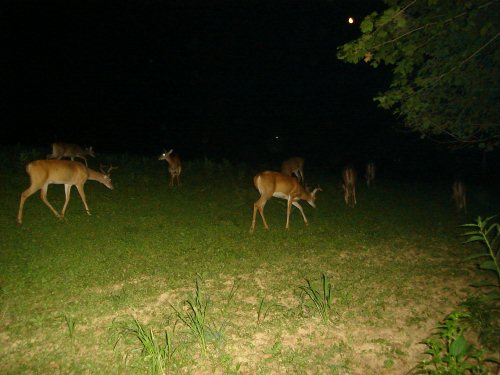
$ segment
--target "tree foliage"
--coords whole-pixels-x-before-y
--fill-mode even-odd
[[[454,146],[473,146],[492,151],[500,146],[499,103],[499,75],[500,5],[498,0],[383,0],[387,7],[383,12],[374,12],[366,16],[360,25],[361,37],[338,48],[338,58],[351,63],[366,63],[376,68],[382,64],[390,66],[392,73],[392,81],[389,88],[374,98],[382,108],[389,109],[403,119],[406,126],[412,130]]]

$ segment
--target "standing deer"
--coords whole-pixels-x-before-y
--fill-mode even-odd
[[[290,176],[295,175],[300,183],[304,183],[304,174],[303,170],[304,164],[304,159],[300,157],[292,157],[282,162],[281,169],[281,173]]]
[[[253,233],[255,229],[256,215],[258,209],[262,219],[265,229],[269,229],[264,214],[264,207],[268,200],[275,197],[287,200],[287,218],[285,228],[289,229],[289,221],[292,205],[298,208],[303,217],[305,225],[309,225],[302,207],[299,203],[299,200],[306,200],[312,207],[316,207],[315,202],[317,192],[322,190],[319,187],[310,192],[301,185],[295,177],[290,177],[278,172],[270,171],[264,171],[256,175],[253,180],[256,188],[262,196],[254,203],[253,210],[252,225],[251,223],[250,233]]]
[[[70,157],[73,162],[76,157],[85,160],[85,165],[88,166],[86,156],[96,157],[92,148],[93,147],[83,148],[77,144],[57,142],[52,144],[52,154],[47,155],[46,159],[56,159],[60,160],[64,157]]]
[[[345,201],[348,206],[353,207],[357,204],[356,195],[356,188],[357,172],[352,166],[348,166],[343,169],[342,173],[344,196]]]
[[[110,166],[108,170],[104,171],[101,165],[101,173],[88,168],[79,162],[64,160],[38,160],[30,162],[26,166],[26,171],[30,178],[32,184],[21,195],[17,220],[18,224],[22,224],[23,209],[26,199],[39,190],[41,190],[41,199],[58,218],[64,218],[65,211],[69,202],[71,187],[75,184],[86,210],[87,214],[90,215],[90,211],[86,201],[84,189],[84,184],[89,180],[94,180],[100,182],[110,189],[113,189],[110,173],[112,169],[116,169],[117,167]],[[60,215],[47,200],[47,192],[49,184],[65,184],[65,202]]]
[[[171,178],[169,186],[174,186],[174,180],[176,180],[179,187],[181,185],[180,180],[180,176],[182,169],[180,157],[177,154],[173,153],[173,149],[170,149],[168,152],[164,151],[164,153],[160,156],[158,160],[166,160],[168,164],[168,170],[171,176]]]
[[[461,180],[459,179],[454,181],[452,185],[452,200],[454,201],[457,212],[465,211],[463,212],[466,213],[466,192],[465,183]]]
[[[366,164],[365,177],[366,182],[368,187],[370,187],[372,184],[375,178],[375,171],[376,173],[375,164],[372,162],[370,162]]]

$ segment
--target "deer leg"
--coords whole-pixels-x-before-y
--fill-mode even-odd
[[[284,228],[289,229],[289,219],[291,211],[292,204],[292,200],[291,196],[288,200],[287,205],[287,214],[286,227]]]
[[[21,195],[19,208],[17,220],[18,224],[22,224],[23,209],[26,199],[36,192],[39,189],[35,189],[32,185],[29,188],[24,191]]]
[[[171,174],[171,178],[170,181],[169,186],[174,186],[174,176],[175,175]]]
[[[64,218],[65,212],[70,199],[71,187],[72,185],[65,184],[65,202],[62,209],[61,213],[61,217]]]
[[[91,214],[88,206],[86,200],[86,196],[84,190],[83,185],[76,185],[80,196],[85,208],[88,215],[90,216]]]
[[[344,199],[346,204],[348,204],[348,195],[347,190],[345,184],[342,185],[342,186],[344,193]]]
[[[308,224],[308,222],[302,207],[298,202],[293,202],[292,204],[296,207],[298,208],[302,215],[304,220],[305,225],[307,226]]]
[[[256,203],[254,203],[253,208],[252,222],[251,224],[250,233],[254,233],[255,228],[256,216],[257,211],[257,207]]]
[[[48,183],[41,188],[41,193],[40,195],[41,199],[49,208],[55,215],[56,217],[61,218],[61,216],[54,208],[47,199],[46,195],[47,197]]]
[[[267,201],[261,197],[254,205],[253,217],[252,221],[251,232],[253,233],[255,227],[256,215],[257,210],[258,210],[263,222],[265,229],[269,229],[269,228],[264,215],[264,207]]]

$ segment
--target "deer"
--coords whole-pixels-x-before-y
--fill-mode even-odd
[[[108,188],[114,190],[110,176],[111,170],[119,168],[111,165],[105,172],[101,164],[100,173],[87,167],[82,163],[77,161],[63,160],[36,160],[27,164],[25,169],[30,178],[31,184],[21,195],[17,220],[18,225],[22,224],[23,218],[23,208],[26,200],[37,191],[41,189],[41,199],[49,208],[57,218],[63,219],[69,202],[71,189],[74,184],[79,193],[87,214],[91,215],[86,199],[84,188],[85,183],[89,180],[94,180],[100,182]],[[64,184],[65,188],[65,202],[60,214],[57,212],[47,199],[48,186],[52,184]]]
[[[55,159],[59,160],[65,157],[70,157],[73,162],[76,157],[84,160],[87,167],[88,165],[86,156],[96,157],[92,148],[93,147],[84,148],[76,144],[70,143],[56,142],[52,144],[52,154],[47,155],[46,159]]]
[[[375,174],[376,170],[375,165],[373,162],[370,162],[366,164],[365,175],[365,179],[368,187],[372,187],[371,186],[375,178]]]
[[[173,153],[173,149],[171,149],[167,152],[166,150],[162,155],[161,154],[158,160],[166,160],[168,164],[168,170],[171,177],[170,181],[169,186],[174,186],[174,180],[176,180],[179,187],[181,185],[180,180],[180,176],[182,169],[181,161],[179,155]]]
[[[453,182],[452,187],[452,200],[454,201],[457,212],[465,211],[463,212],[466,213],[466,189],[465,184],[462,180],[458,179]]]
[[[300,157],[292,157],[282,162],[281,169],[281,173],[288,176],[296,176],[299,182],[304,183],[304,175],[303,171],[304,163],[304,159]]]
[[[285,229],[289,230],[289,221],[292,205],[298,208],[302,215],[306,227],[308,222],[302,207],[299,203],[300,200],[305,200],[314,208],[316,207],[315,202],[317,192],[322,190],[319,186],[311,192],[304,188],[295,177],[288,176],[278,172],[272,171],[263,171],[254,176],[253,182],[255,187],[259,192],[261,196],[253,205],[253,214],[250,232],[252,235],[254,233],[256,220],[256,213],[259,212],[266,230],[270,229],[264,215],[264,207],[268,200],[275,197],[287,200],[287,216]]]
[[[344,191],[344,197],[345,201],[348,206],[353,207],[357,204],[356,195],[356,187],[357,173],[354,168],[350,166],[346,166],[342,171],[342,175],[343,183],[342,187]]]

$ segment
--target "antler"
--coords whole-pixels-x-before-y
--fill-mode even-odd
[[[101,164],[100,167],[100,171],[104,174],[109,175],[112,170],[114,169],[118,169],[120,167],[113,167],[111,163],[109,167],[106,172],[105,169],[104,171],[105,166]]]
[[[110,166],[107,171],[108,175],[112,170],[115,170],[119,168],[120,167],[115,166],[115,167],[110,164]]]

